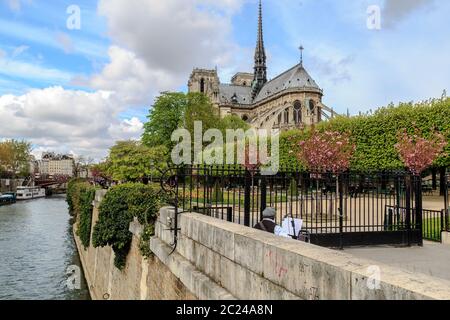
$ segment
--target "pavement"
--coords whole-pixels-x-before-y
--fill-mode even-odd
[[[420,273],[447,280],[450,280],[450,245],[446,245],[425,241],[423,247],[398,248],[382,246],[363,248],[353,248],[345,249],[344,252],[358,257],[378,262],[402,269]]]

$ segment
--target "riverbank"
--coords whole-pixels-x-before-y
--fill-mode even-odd
[[[54,196],[40,199],[20,202],[11,205],[0,207],[0,256],[2,260],[2,268],[0,268],[0,300],[89,300],[90,296],[84,279],[77,249],[73,238],[70,218],[64,196]],[[70,266],[80,267],[80,289],[70,290],[67,285],[67,280],[70,276],[66,274]]]

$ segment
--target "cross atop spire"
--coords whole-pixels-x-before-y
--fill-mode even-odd
[[[299,47],[300,53],[300,65],[303,66],[303,54],[304,48],[302,45]]]
[[[265,53],[263,33],[262,5],[262,1],[260,0],[259,3],[258,31],[257,39],[257,43],[255,53],[254,79],[253,84],[253,88],[252,95],[253,99],[255,98],[263,86],[267,81],[266,53]]]

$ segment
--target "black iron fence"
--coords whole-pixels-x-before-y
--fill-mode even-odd
[[[336,175],[329,173],[306,173],[293,169],[284,169],[274,176],[262,176],[259,171],[251,171],[238,167],[213,167],[191,166],[174,169],[173,182],[178,205],[184,211],[192,211],[251,227],[262,219],[262,211],[269,206],[277,210],[276,222],[280,224],[286,217],[300,219],[303,223],[302,232],[307,235],[312,243],[329,247],[339,247],[364,245],[387,244],[403,245],[422,244],[422,215],[415,214],[422,211],[422,187],[420,179],[403,172],[359,173],[352,172]]]
[[[441,242],[442,240],[442,232],[446,230],[445,210],[440,211],[423,209],[423,224],[422,228],[423,232],[423,238],[430,241]]]
[[[447,175],[445,179],[446,182],[444,190],[444,229],[448,232],[450,232],[450,175]]]

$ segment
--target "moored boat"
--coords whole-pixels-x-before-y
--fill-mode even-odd
[[[0,194],[0,206],[12,204],[16,202],[16,194],[12,193],[6,193],[4,194]]]
[[[29,200],[33,199],[42,198],[46,196],[46,194],[45,189],[38,187],[18,187],[17,189],[17,193],[16,198],[18,201],[21,200]]]

